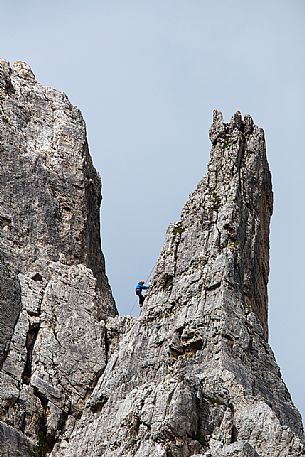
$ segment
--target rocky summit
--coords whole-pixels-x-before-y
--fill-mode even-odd
[[[214,111],[210,135],[212,146],[208,172],[186,202],[178,222],[170,226],[139,318],[119,317],[105,272],[105,265],[100,246],[99,210],[101,201],[101,183],[88,151],[85,125],[79,110],[71,105],[64,93],[40,86],[27,63],[0,61],[0,311],[0,457],[285,457],[305,457],[305,439],[300,415],[294,406],[268,342],[269,224],[273,206],[273,198],[263,130],[255,125],[251,117],[237,112],[228,123],[224,122],[220,111]]]

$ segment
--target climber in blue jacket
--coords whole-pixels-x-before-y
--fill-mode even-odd
[[[142,307],[145,298],[142,294],[142,290],[145,290],[149,288],[149,286],[144,285],[145,281],[143,280],[142,280],[137,283],[135,291],[136,295],[139,297],[139,306]]]

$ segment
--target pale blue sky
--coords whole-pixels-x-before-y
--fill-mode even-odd
[[[275,196],[275,206],[271,234],[270,320],[270,342],[296,405],[305,418],[304,311],[304,244],[302,236],[304,229],[304,180],[305,62],[304,58],[305,42],[305,4],[303,0],[152,0],[148,1],[56,0],[45,2],[38,0],[0,0],[1,12],[0,44],[2,59],[27,61],[41,83],[66,92],[72,102],[81,109],[86,120],[91,154],[103,180],[102,239],[109,279],[121,314],[129,313],[136,302],[133,289],[135,282],[149,275],[162,246],[167,225],[177,220],[184,201],[206,171],[210,148],[208,133],[213,108],[221,109],[226,120],[238,109],[251,114],[255,122],[265,130]]]

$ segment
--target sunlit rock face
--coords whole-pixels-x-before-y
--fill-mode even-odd
[[[118,317],[106,276],[99,235],[100,182],[88,152],[84,122],[79,112],[61,92],[39,86],[29,66],[20,62],[10,67],[6,61],[0,61],[0,227],[1,308],[0,345],[1,369],[0,400],[0,456],[108,457],[303,457],[305,453],[303,430],[300,415],[293,405],[268,342],[268,309],[267,288],[269,269],[269,224],[273,206],[270,171],[267,162],[263,130],[255,125],[250,116],[242,117],[238,111],[229,122],[225,123],[220,112],[215,111],[210,132],[212,148],[208,172],[186,202],[178,222],[170,225],[140,318]]]
[[[93,166],[87,145],[85,125],[79,110],[72,106],[64,94],[38,84],[29,66],[17,61],[12,67],[5,61],[0,61],[0,263],[1,311],[0,344],[1,381],[0,386],[0,448],[5,456],[26,455],[27,448],[40,455],[40,449],[50,450],[69,417],[80,417],[84,404],[106,364],[105,329],[105,318],[117,314],[105,273],[104,260],[100,247],[99,209],[101,200],[100,179]]]

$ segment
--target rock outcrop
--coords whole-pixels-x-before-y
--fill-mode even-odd
[[[80,416],[84,405],[106,363],[105,318],[117,313],[105,273],[104,260],[100,247],[99,209],[101,200],[100,179],[93,166],[87,147],[85,125],[79,110],[72,106],[64,94],[38,85],[30,68],[22,62],[16,62],[11,69],[7,62],[0,61],[0,231],[0,302],[1,316],[0,339],[0,415],[0,448],[5,456],[26,455],[25,448],[33,448],[34,455],[51,450],[68,418]]]
[[[140,318],[118,317],[106,276],[99,236],[100,183],[88,153],[84,123],[78,110],[71,105],[62,93],[39,86],[27,64],[18,62],[12,68],[1,60],[0,71],[0,155],[1,166],[0,225],[1,310],[0,347],[1,364],[0,405],[1,411],[0,434],[0,456],[99,457],[300,457],[305,455],[304,436],[300,415],[293,405],[268,342],[268,310],[267,287],[269,268],[269,223],[273,205],[270,172],[267,164],[263,130],[255,126],[250,116],[235,114],[229,123],[224,123],[221,113],[215,111],[210,134],[212,149],[208,172],[184,206],[180,221],[170,226]]]

